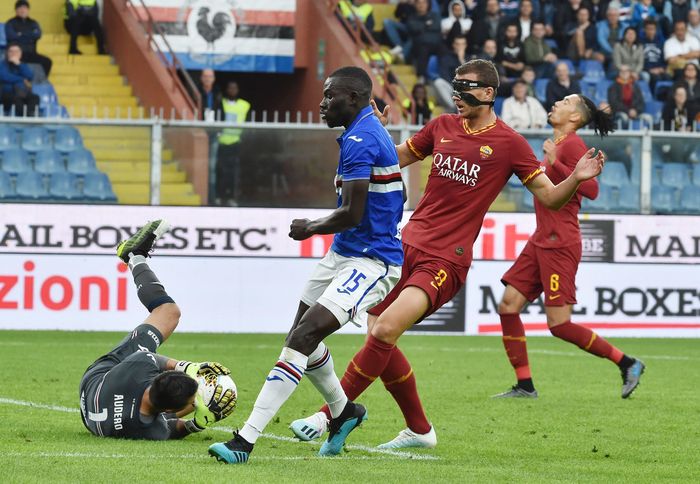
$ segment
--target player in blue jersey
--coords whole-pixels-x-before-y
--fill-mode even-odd
[[[232,441],[210,445],[209,453],[220,461],[234,464],[247,462],[255,442],[282,405],[291,395],[305,373],[323,396],[330,409],[329,437],[320,449],[320,456],[339,454],[349,433],[368,417],[363,406],[348,400],[334,371],[332,359],[323,339],[383,300],[400,278],[403,254],[397,228],[402,216],[403,190],[398,158],[393,140],[374,114],[369,102],[372,89],[371,79],[362,68],[344,67],[337,70],[325,81],[320,113],[329,127],[345,127],[343,134],[337,139],[340,149],[339,164],[335,180],[338,194],[338,208],[328,216],[317,220],[293,219],[289,236],[296,240],[303,240],[315,234],[336,234],[331,248],[318,265],[305,287],[295,319],[279,358],[268,375],[251,414],[241,430],[234,433]]]

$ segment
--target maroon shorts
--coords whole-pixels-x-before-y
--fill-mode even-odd
[[[581,243],[565,247],[553,249],[546,249],[536,246],[529,241],[512,266],[501,279],[504,284],[512,286],[525,296],[527,300],[533,301],[544,291],[545,295],[544,306],[562,306],[576,303],[576,294],[575,279],[582,252]]]
[[[418,322],[430,315],[452,299],[463,286],[467,276],[468,268],[459,266],[440,258],[427,253],[409,245],[403,243],[404,255],[404,260],[401,277],[397,284],[382,302],[368,311],[372,315],[378,316],[394,301],[405,287],[414,286],[423,290],[428,296],[430,300],[430,307]]]

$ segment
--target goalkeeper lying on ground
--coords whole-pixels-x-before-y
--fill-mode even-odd
[[[209,406],[204,405],[198,391],[197,376],[214,377],[221,374],[230,374],[229,370],[218,363],[196,363],[174,360],[154,352],[175,331],[181,312],[145,261],[155,241],[170,228],[166,221],[156,221],[147,224],[132,237],[118,246],[117,255],[130,267],[137,289],[139,299],[151,314],[110,352],[96,360],[86,371],[81,381],[79,390],[82,421],[89,431],[98,436],[158,440],[181,438],[193,432],[198,432],[231,414],[235,408],[236,397],[231,390],[222,391],[221,385],[217,386]],[[193,412],[195,417],[186,421],[180,418]]]

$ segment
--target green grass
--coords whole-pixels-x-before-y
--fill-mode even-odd
[[[539,400],[492,400],[488,396],[508,388],[514,378],[498,338],[481,337],[409,336],[401,344],[414,367],[426,410],[437,431],[439,442],[437,449],[412,452],[438,457],[434,460],[417,460],[350,448],[341,458],[316,458],[317,446],[264,438],[259,441],[248,465],[223,467],[205,454],[209,443],[229,439],[225,432],[212,430],[174,442],[121,441],[94,437],[83,428],[78,414],[16,405],[0,400],[0,468],[3,482],[195,482],[424,482],[565,481],[616,482],[699,481],[700,411],[698,388],[700,361],[697,340],[636,339],[614,340],[625,352],[643,358],[648,366],[641,385],[629,400],[620,399],[620,373],[610,362],[598,359],[554,338],[529,338],[531,366],[540,396]],[[28,332],[0,332],[2,380],[0,398],[77,408],[77,387],[83,371],[97,357],[111,348],[122,335],[111,333]],[[268,371],[278,355],[283,339],[280,335],[232,335],[176,334],[160,349],[163,354],[180,359],[220,361],[231,368],[239,389],[239,408],[222,426],[241,427]],[[405,424],[391,397],[378,383],[359,399],[369,410],[369,420],[350,436],[348,443],[372,446],[390,440]],[[265,431],[280,436],[291,436],[286,427],[291,420],[311,413],[322,403],[309,382],[302,384]],[[334,336],[328,340],[339,374],[362,342],[360,336]]]

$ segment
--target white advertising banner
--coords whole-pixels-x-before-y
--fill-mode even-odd
[[[700,337],[700,280],[696,266],[675,264],[630,264],[620,265],[601,263],[581,263],[577,276],[577,304],[574,309],[573,322],[584,325],[603,335],[643,337]],[[491,261],[479,261],[474,263],[469,272],[467,284],[467,312],[466,317],[468,334],[501,334],[500,324],[497,307],[504,290],[500,278],[511,266],[509,262]],[[548,334],[542,298],[526,308],[521,317],[528,334]]]

